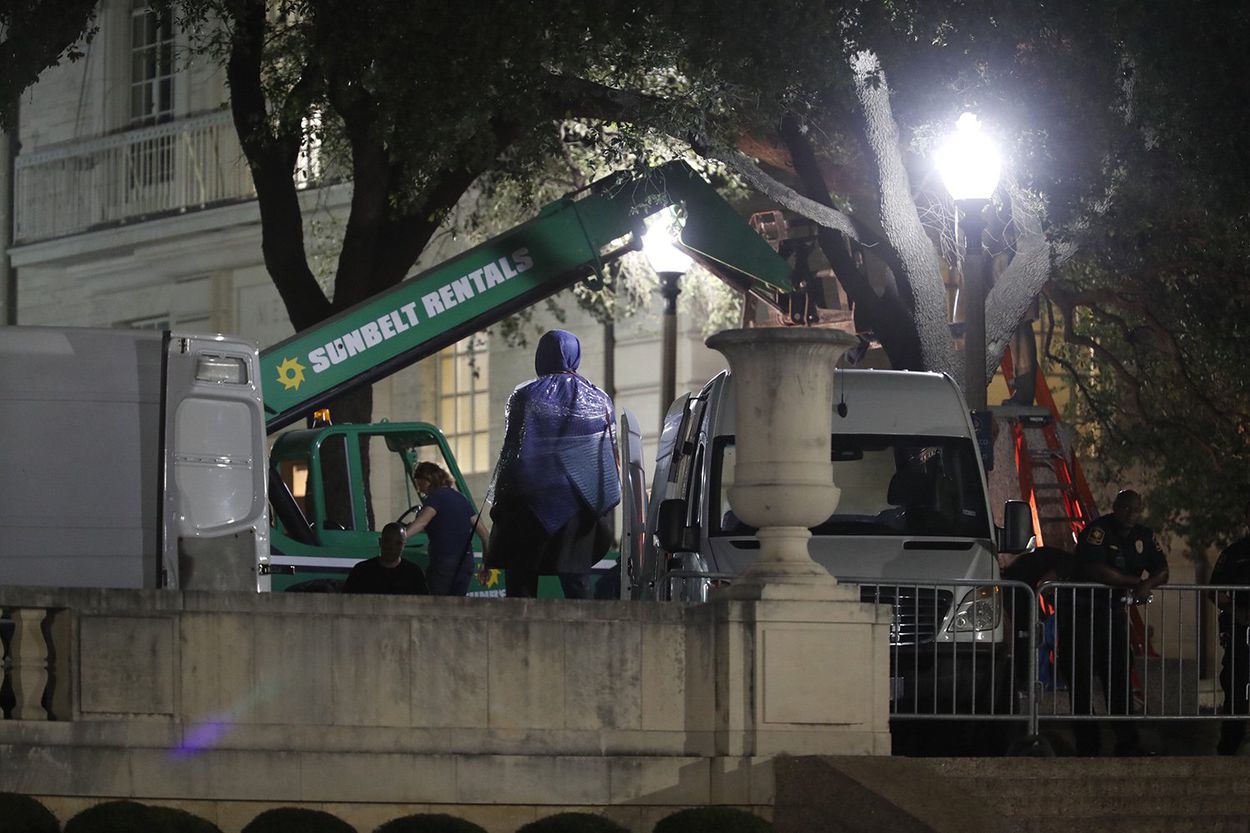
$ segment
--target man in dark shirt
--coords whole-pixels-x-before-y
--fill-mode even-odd
[[[1130,714],[1130,682],[1129,605],[1148,602],[1151,589],[1168,581],[1168,564],[1151,530],[1137,523],[1142,511],[1142,499],[1136,491],[1124,490],[1117,495],[1111,513],[1089,523],[1079,537],[1074,559],[1074,580],[1104,584],[1108,589],[1090,588],[1064,589],[1060,594],[1057,607],[1060,630],[1059,670],[1069,681],[1074,716],[1093,715],[1091,695],[1094,677],[1102,683],[1109,716],[1125,717]],[[1075,720],[1073,727],[1078,754],[1099,755],[1101,746],[1099,725],[1091,720]],[[1112,720],[1116,755],[1140,754],[1137,729],[1130,721]]]
[[[351,571],[341,592],[348,593],[373,594],[428,595],[429,591],[424,573],[419,566],[402,558],[404,539],[403,527],[397,523],[389,523],[382,530],[379,540],[380,556],[357,563]]]
[[[1245,716],[1250,714],[1250,695],[1247,688],[1250,683],[1250,591],[1241,590],[1218,591],[1216,600],[1219,607],[1219,633],[1223,652],[1220,681],[1224,693],[1223,710],[1224,715],[1242,715],[1242,719],[1223,721],[1217,752],[1222,755],[1236,755],[1245,735]],[[1210,583],[1216,585],[1250,585],[1250,534],[1246,534],[1222,551],[1211,574]],[[1246,531],[1250,533],[1250,501],[1243,508]]]

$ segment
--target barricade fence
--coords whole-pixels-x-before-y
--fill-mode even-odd
[[[859,585],[861,601],[876,606],[878,619],[889,616],[890,628],[891,719],[954,720],[969,719],[1032,721],[1035,712],[1036,646],[1036,597],[1032,588],[1022,582],[1004,581],[992,583],[969,580],[920,581],[846,577],[840,583]]]
[[[905,720],[1014,720],[1027,722],[1029,734],[1036,734],[1040,720],[1103,720],[1222,719],[1229,715],[1250,717],[1250,586],[1169,584],[1153,589],[1148,600],[1133,603],[1130,590],[1083,582],[1048,582],[1036,590],[1020,582],[882,580],[847,577],[841,583],[859,585],[861,601],[875,605],[878,617],[890,617],[891,718]]]
[[[1246,715],[1247,684],[1250,680],[1250,627],[1250,588],[1245,586],[1172,584],[1154,588],[1147,601],[1133,603],[1130,590],[1089,583],[1055,582],[1040,586],[1038,620],[1043,633],[1043,652],[1050,661],[1039,664],[1038,719],[1096,720],[1223,719],[1223,694],[1216,686],[1215,668],[1220,667],[1223,686],[1239,691],[1238,702],[1229,703],[1230,714]]]

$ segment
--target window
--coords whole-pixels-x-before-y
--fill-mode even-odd
[[[486,336],[475,334],[440,352],[438,365],[439,427],[443,431],[463,473],[470,474],[486,472],[489,468],[489,421],[490,415],[488,381],[489,356]]]
[[[832,481],[842,489],[835,513],[811,530],[816,535],[912,535],[989,537],[990,530],[974,443],[965,438],[835,434],[831,437]],[[736,447],[731,436],[716,438],[713,474],[713,499],[709,521],[712,535],[751,535],[756,531],[737,519],[728,503],[728,491],[733,485]]]
[[[164,331],[171,329],[172,318],[169,314],[120,322],[115,326],[135,329]]]
[[[156,14],[145,0],[132,0],[130,23],[130,88],[129,121],[131,127],[149,126],[172,120],[173,116],[173,37],[171,21]]]
[[[132,0],[130,22],[130,62],[129,125],[132,129],[152,126],[173,120],[174,115],[173,92],[173,34],[170,20],[155,13],[145,0]],[[129,145],[128,186],[133,190],[171,181],[173,173],[174,135],[158,135],[143,138]]]
[[[215,331],[208,316],[202,313],[190,314],[186,316],[176,316],[170,312],[166,314],[117,322],[112,326],[123,328],[164,331],[177,329],[182,332],[191,333],[210,333]]]

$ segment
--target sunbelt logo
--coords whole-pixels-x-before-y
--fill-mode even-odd
[[[288,357],[277,366],[277,381],[287,390],[298,390],[304,381],[304,372],[306,368],[294,357]]]

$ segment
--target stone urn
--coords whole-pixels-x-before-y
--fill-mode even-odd
[[[771,327],[725,331],[711,336],[705,344],[726,356],[730,367],[736,414],[736,457],[733,486],[728,491],[730,506],[739,519],[757,528],[761,548],[754,564],[728,589],[731,596],[759,596],[763,586],[789,585],[786,595],[819,596],[837,583],[808,553],[809,529],[827,519],[837,506],[840,490],[833,482],[830,452],[835,364],[858,341],[854,336],[839,330]]]

